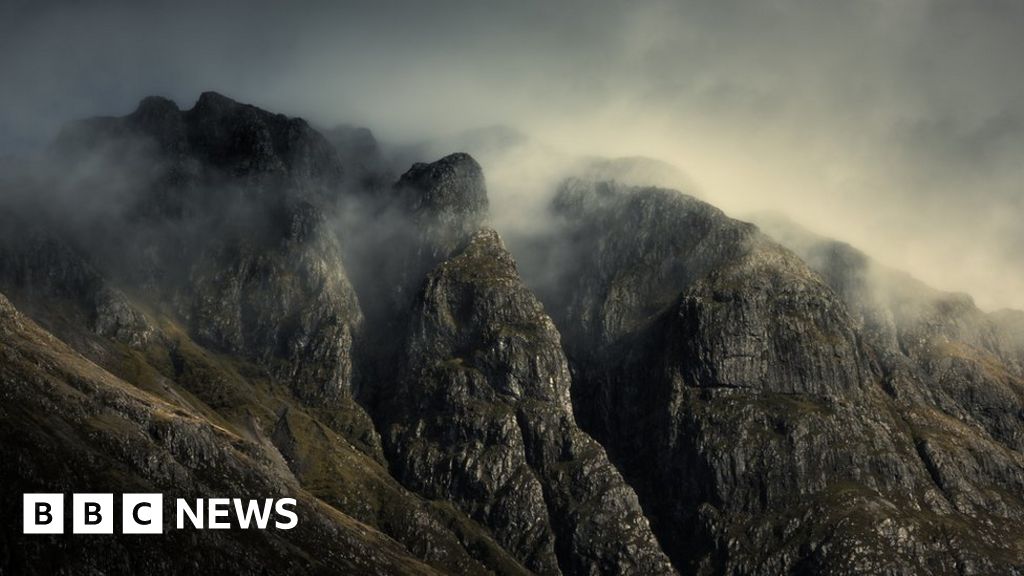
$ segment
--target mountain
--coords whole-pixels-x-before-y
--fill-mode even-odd
[[[498,159],[512,155],[536,145],[528,135],[511,126],[498,124],[450,133],[434,135],[430,138],[411,143],[397,145],[392,152],[394,162],[401,164],[413,163],[422,159],[445,154],[455,150],[466,152],[478,159]]]
[[[944,386],[942,372],[920,369],[893,357],[860,317],[867,315],[845,296],[852,292],[834,282],[835,274],[816,271],[751,225],[730,219],[706,203],[666,190],[570,181],[555,200],[565,222],[554,268],[564,271],[548,300],[578,372],[573,396],[581,422],[604,445],[637,492],[667,550],[685,571],[716,573],[946,573],[953,564],[962,572],[1011,573],[1020,565],[1021,453],[1009,435],[964,421],[964,413],[933,392]],[[1020,383],[1010,366],[985,355],[987,363],[961,364],[950,382],[979,398],[1001,396],[1003,420],[1020,420]],[[956,363],[979,351],[969,330],[948,334],[939,363]],[[833,260],[836,269],[856,273],[849,262]],[[988,392],[990,376],[999,381],[1000,390]]]
[[[852,247],[765,221],[760,229],[675,190],[602,181],[636,164],[598,166],[562,183],[548,209],[552,225],[510,251],[498,231],[483,168],[467,153],[414,164],[395,178],[371,132],[349,127],[320,133],[304,122],[205,92],[188,111],[163,98],[147,98],[128,116],[96,118],[68,125],[44,158],[3,181],[0,244],[0,447],[3,511],[17,519],[26,492],[162,492],[173,497],[295,497],[300,520],[296,530],[169,531],[161,537],[26,537],[15,521],[0,531],[0,573],[49,574],[71,563],[85,572],[349,574],[1021,574],[1024,568],[1024,319],[1019,312],[982,313],[965,296],[942,293],[876,264]],[[521,140],[498,132],[496,146]]]
[[[312,496],[276,457],[249,433],[240,434],[212,415],[190,407],[167,387],[168,402],[117,377],[80,355],[16,310],[6,298],[0,297],[0,334],[2,338],[0,377],[5,395],[0,410],[0,451],[5,463],[3,512],[13,519],[20,517],[19,494],[40,491],[166,491],[184,498],[202,498],[214,493],[257,498],[285,496],[298,498],[301,521],[294,531],[207,532],[201,539],[179,529],[159,537],[131,536],[71,541],[64,537],[23,537],[15,519],[4,532],[3,572],[15,574],[56,574],[72,568],[78,573],[182,573],[205,571],[236,574],[283,573],[346,573],[357,572],[436,573],[395,541]]]
[[[787,221],[776,218],[765,221],[814,268],[844,300],[856,323],[880,352],[882,365],[889,371],[908,374],[907,380],[918,382],[915,387],[897,378],[903,386],[893,390],[898,395],[920,395],[960,421],[1018,452],[1024,448],[1024,422],[1019,407],[1024,395],[1024,341],[1020,339],[1021,313],[1007,310],[987,314],[976,307],[969,295],[935,290],[903,273],[881,265],[847,244],[812,234]]]
[[[553,322],[520,279],[516,266],[497,233],[485,227],[487,204],[481,169],[469,155],[456,154],[429,165],[415,165],[399,182],[415,229],[415,262],[407,270],[431,269],[425,277],[412,280],[419,287],[403,316],[405,340],[400,344],[394,371],[379,380],[392,383],[383,393],[375,411],[396,477],[422,495],[451,502],[490,528],[498,541],[537,573],[672,573],[671,567],[656,541],[632,491],[609,462],[602,448],[576,426],[571,408],[569,367]]]

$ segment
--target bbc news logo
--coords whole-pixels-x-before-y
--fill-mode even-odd
[[[252,500],[233,498],[216,498],[188,500],[179,498],[175,502],[176,529],[230,529],[232,515],[240,529],[274,529],[289,530],[298,525],[298,517],[295,512],[296,500],[292,498]],[[77,493],[72,495],[71,516],[72,534],[113,534],[115,521],[114,494]],[[121,495],[120,534],[160,534],[164,531],[162,494],[141,494],[127,493]],[[28,534],[63,534],[65,527],[65,495],[58,493],[32,493],[23,495],[23,533]]]

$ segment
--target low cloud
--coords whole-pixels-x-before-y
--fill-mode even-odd
[[[0,7],[0,156],[42,147],[70,117],[127,113],[144,94],[164,94],[186,108],[202,90],[215,90],[275,111],[301,115],[324,127],[343,122],[367,125],[393,145],[434,140],[482,126],[506,125],[527,136],[530,142],[484,159],[497,227],[513,230],[539,222],[536,215],[566,158],[648,156],[679,167],[695,192],[738,217],[768,209],[783,212],[812,229],[853,243],[887,264],[904,269],[940,288],[970,292],[984,308],[1024,307],[1024,236],[1018,222],[1024,212],[1021,158],[1024,147],[1024,70],[1020,65],[1024,4],[1011,1],[910,0],[902,3],[777,0],[766,2],[524,2],[513,5],[472,2],[226,2],[13,2]]]

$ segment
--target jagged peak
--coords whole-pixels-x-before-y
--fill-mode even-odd
[[[185,132],[181,111],[175,102],[167,98],[159,96],[148,96],[141,100],[135,111],[124,119],[130,127],[143,133],[157,141],[164,150],[179,151],[184,147]]]
[[[466,262],[472,262],[483,265],[470,268],[473,275],[478,277],[485,276],[489,274],[497,276],[515,276],[518,280],[518,273],[512,256],[508,251],[498,232],[492,228],[484,226],[470,236],[465,247],[458,253],[453,255],[451,259],[442,264],[441,268],[464,267]]]
[[[177,104],[172,100],[163,96],[151,95],[143,98],[137,106],[135,111],[130,115],[134,117],[147,116],[158,114],[180,113],[180,110]]]
[[[708,219],[719,220],[729,219],[719,208],[678,190],[651,186],[633,186],[624,184],[614,180],[596,180],[588,178],[569,177],[561,183],[550,206],[555,213],[571,220],[584,218],[597,212],[603,212],[614,206],[624,208],[625,204],[647,211],[653,216],[669,210],[676,215],[697,213]]]
[[[487,215],[489,204],[483,172],[478,162],[468,153],[454,153],[432,163],[415,163],[399,180],[398,187],[404,194],[408,207],[412,212],[439,215],[451,215],[466,216],[477,219],[483,219]]]
[[[212,118],[221,118],[240,113],[247,113],[259,118],[264,122],[282,125],[291,124],[313,131],[306,120],[300,117],[292,117],[282,114],[269,111],[252,104],[241,102],[214,91],[203,91],[192,108],[185,113],[192,118],[207,121]]]
[[[201,110],[199,111],[208,110],[222,111],[247,105],[214,91],[203,91],[200,95],[191,111]]]

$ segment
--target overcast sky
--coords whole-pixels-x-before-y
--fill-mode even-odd
[[[684,168],[704,196],[736,216],[767,209],[782,211],[817,231],[851,241],[888,264],[902,267],[938,287],[971,292],[984,308],[1024,305],[1024,1],[934,0],[851,1],[787,0],[644,2],[287,2],[271,3],[157,2],[52,2],[5,0],[0,5],[0,155],[39,146],[67,119],[98,114],[125,114],[146,94],[163,94],[189,108],[201,90],[212,90],[277,111],[301,115],[325,125],[340,121],[364,124],[391,140],[412,139],[490,124],[508,124],[548,144],[575,153],[655,156]]]

